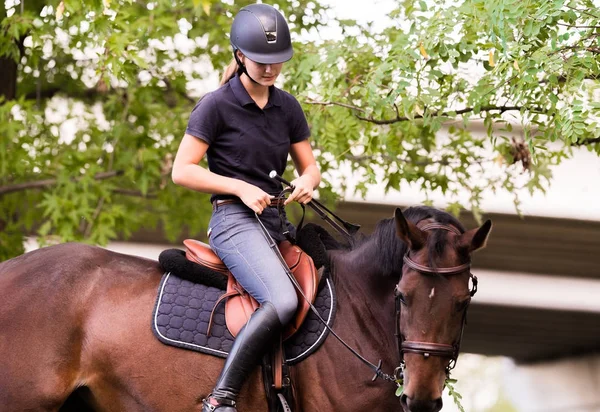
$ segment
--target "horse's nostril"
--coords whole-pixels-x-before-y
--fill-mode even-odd
[[[400,397],[401,404],[405,412],[439,412],[443,406],[443,402],[441,397],[437,399],[433,400],[418,400],[412,399],[405,395],[402,395],[401,399]]]
[[[405,411],[408,410],[407,400],[408,398],[406,394],[403,394],[400,398],[400,402],[402,406]]]

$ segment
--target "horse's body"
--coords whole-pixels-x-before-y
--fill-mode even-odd
[[[74,397],[82,396],[92,401],[93,409],[116,411],[198,411],[201,399],[209,393],[222,366],[222,359],[163,345],[152,335],[151,314],[162,272],[156,262],[79,244],[64,244],[34,251],[0,265],[0,292],[3,302],[0,309],[0,410],[10,412],[26,410],[57,410],[77,388],[82,388]],[[363,411],[373,404],[381,411],[401,410],[390,383],[370,382],[369,370],[332,339],[328,339],[317,353],[293,368],[293,378],[297,391],[298,411]],[[365,323],[362,311],[345,304],[352,295],[366,304],[370,300],[352,282],[337,282],[339,305],[336,317],[336,331],[372,359],[383,357],[386,365],[394,365],[397,361],[390,331],[393,327],[392,310],[385,311],[387,321],[376,325]],[[241,395],[240,411],[267,411],[260,373],[255,373]],[[376,312],[377,306],[384,307],[381,301],[367,309]],[[345,397],[346,393],[361,393],[360,397]]]
[[[209,393],[222,366],[223,359],[163,345],[152,335],[151,314],[162,272],[157,262],[80,244],[63,244],[37,250],[0,264],[0,411],[133,411],[199,411],[202,397]],[[351,250],[330,252],[331,278],[336,288],[338,303],[334,330],[370,361],[382,360],[384,369],[389,373],[399,362],[394,333],[395,322],[393,289],[400,276],[405,245],[396,237],[397,246],[383,247],[381,241],[390,242],[386,228]],[[385,412],[402,410],[393,384],[381,380],[371,381],[372,372],[330,336],[315,354],[291,369],[296,402],[293,411]],[[241,392],[239,407],[240,412],[267,411],[261,377],[258,368]],[[389,253],[378,262],[374,259],[378,253]],[[396,263],[383,260],[398,259]],[[394,225],[388,220],[384,226]],[[382,271],[391,272],[382,277]]]

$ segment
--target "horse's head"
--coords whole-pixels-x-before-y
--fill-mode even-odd
[[[464,232],[452,225],[436,223],[433,219],[426,219],[414,224],[405,219],[400,209],[396,209],[395,220],[397,235],[407,244],[407,251],[404,257],[402,276],[396,288],[400,352],[403,369],[404,391],[400,401],[405,411],[436,412],[442,408],[442,395],[445,381],[457,358],[467,311],[470,301],[476,290],[476,278],[470,274],[470,256],[472,252],[485,246],[492,225],[489,219],[479,228]],[[470,279],[474,285],[470,289]]]

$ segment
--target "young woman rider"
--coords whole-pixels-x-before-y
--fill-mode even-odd
[[[273,7],[265,4],[254,4],[240,9],[232,24],[230,36],[234,59],[223,77],[220,88],[205,95],[192,111],[186,131],[174,161],[172,178],[175,183],[191,189],[212,194],[213,213],[209,225],[209,243],[238,281],[261,305],[238,334],[213,391],[203,402],[203,412],[234,412],[242,384],[253,369],[272,339],[293,316],[297,306],[296,292],[261,228],[259,220],[277,242],[284,239],[274,197],[281,189],[280,183],[269,177],[271,169],[282,175],[290,153],[299,177],[291,182],[294,188],[285,203],[295,201],[305,204],[312,200],[313,190],[320,184],[320,176],[308,138],[310,133],[306,119],[299,103],[293,96],[273,86],[283,66],[293,55],[289,29],[284,17]],[[209,170],[198,165],[206,154]]]

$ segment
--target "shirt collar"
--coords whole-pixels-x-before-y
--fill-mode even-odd
[[[240,104],[243,106],[254,103],[253,99],[250,97],[247,91],[241,82],[238,73],[234,77],[229,80],[230,87],[234,95]]]
[[[282,105],[281,94],[282,93],[279,89],[274,86],[270,86],[269,102],[273,104],[275,106],[280,106]]]
[[[238,74],[230,79],[229,83],[232,91],[234,95],[240,104],[240,105],[244,106],[255,103],[246,90],[241,81]],[[277,106],[282,106],[281,91],[274,86],[270,86],[269,100],[266,107],[270,105]]]

